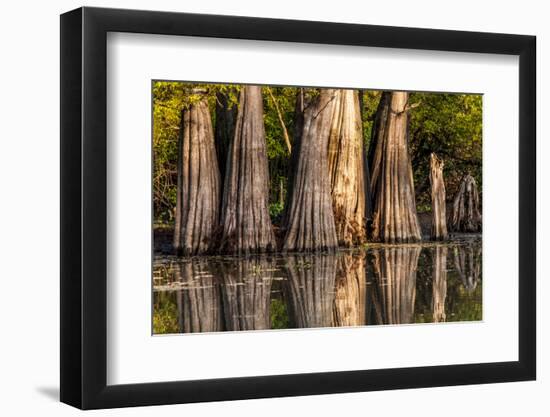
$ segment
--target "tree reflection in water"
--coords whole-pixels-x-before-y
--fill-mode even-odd
[[[182,259],[168,258],[155,264],[153,333],[182,333],[299,328],[335,327],[455,321],[482,320],[481,251],[481,240],[462,241],[432,245],[385,245],[335,253],[267,255],[244,257],[198,257]]]
[[[243,260],[236,258],[223,262],[216,262],[216,272],[221,276],[223,285],[221,287],[224,317],[226,329],[231,331],[246,330],[262,330],[270,328],[270,303],[272,278],[274,269],[272,260],[264,257],[252,257]]]
[[[373,250],[373,262],[374,278],[370,289],[372,306],[374,313],[374,324],[404,324],[413,322],[416,290],[416,272],[421,248],[417,246],[403,246],[401,247],[386,247]]]
[[[315,327],[332,327],[333,323],[332,316],[334,297],[334,287],[336,275],[337,261],[335,254],[324,254],[322,255],[298,255],[290,256],[286,259],[287,281],[290,311],[290,320],[294,327],[302,328]]]
[[[189,262],[183,263],[176,265],[176,278],[181,284],[183,288],[177,293],[178,321],[181,333],[212,332],[223,330],[223,326],[221,310],[221,302],[219,281],[214,276],[210,270],[206,261],[202,260],[193,259]]]

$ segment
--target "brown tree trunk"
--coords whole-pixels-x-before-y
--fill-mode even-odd
[[[246,259],[222,260],[217,265],[217,270],[222,278],[223,284],[221,288],[226,331],[246,330],[259,330],[270,329],[271,325],[270,318],[270,302],[273,265],[271,261],[264,258],[250,258]]]
[[[416,274],[419,255],[422,248],[403,246],[378,249],[374,251],[374,265],[375,280],[371,289],[377,324],[405,324],[414,322],[414,310],[416,290]]]
[[[302,133],[299,143],[291,190],[287,215],[286,233],[283,245],[283,251],[311,251],[332,249],[336,248],[338,243],[333,213],[331,197],[330,180],[328,173],[327,150],[332,116],[335,104],[335,89],[324,89],[305,110]]]
[[[336,277],[334,306],[333,313],[333,323],[335,327],[350,326],[358,326],[365,325],[366,321],[366,277],[365,256],[363,253],[357,254],[346,253],[338,258],[338,267]]]
[[[448,236],[446,220],[446,199],[445,186],[443,174],[443,168],[444,164],[443,160],[438,158],[433,152],[430,157],[430,172],[429,176],[431,187],[432,226],[431,231],[431,238],[434,240],[446,240]]]
[[[221,178],[221,182],[223,185],[226,172],[227,159],[229,151],[229,146],[234,135],[235,123],[237,111],[237,105],[232,106],[228,97],[228,93],[224,92],[216,92],[216,109],[215,113],[216,117],[215,130],[215,139],[216,149]]]
[[[265,132],[263,121],[263,104],[260,86],[244,86],[240,94],[238,115],[236,123],[234,139],[231,143],[223,195],[221,224],[222,232],[221,251],[227,253],[242,253],[269,252],[276,248],[275,239],[269,214],[268,202],[269,198],[269,184]]]
[[[220,177],[216,155],[212,125],[207,100],[204,98],[182,111],[181,128],[178,150],[178,178],[177,185],[175,226],[173,244],[177,254],[190,255],[205,253],[214,247],[213,237],[219,221],[220,189]]]
[[[297,255],[288,257],[286,265],[288,280],[287,284],[289,297],[290,317],[295,327],[300,328],[325,327],[332,327],[333,321],[334,288],[336,271],[336,256],[332,254],[315,256],[309,255]]]
[[[482,219],[479,207],[479,196],[475,179],[469,173],[464,176],[461,182],[460,186],[453,203],[453,209],[450,220],[450,229],[455,232],[481,232],[482,223]]]
[[[447,291],[447,247],[441,247],[439,246],[434,249],[434,254],[432,274],[432,300],[433,322],[446,322],[445,302]]]
[[[223,330],[223,321],[219,281],[211,274],[206,262],[194,259],[190,262],[177,265],[177,273],[176,277],[184,284],[184,288],[178,292],[178,297],[179,321],[182,333],[211,332],[215,332]]]
[[[333,209],[339,245],[349,247],[362,244],[365,240],[365,199],[363,138],[362,134],[361,115],[357,90],[335,90],[335,102],[328,144],[328,161]]]
[[[383,92],[373,127],[373,135],[370,146],[369,159],[369,164],[371,171],[371,190],[373,198],[373,227],[372,236],[373,240],[393,243],[398,242],[412,242],[421,240],[421,233],[417,216],[413,178],[412,170],[408,147],[408,92]]]

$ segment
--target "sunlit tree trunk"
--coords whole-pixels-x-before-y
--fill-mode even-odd
[[[430,157],[430,172],[429,176],[431,187],[431,197],[432,219],[431,238],[434,240],[446,240],[448,236],[446,220],[446,199],[445,186],[443,174],[443,168],[444,164],[443,160],[438,158],[433,152]]]
[[[212,275],[205,261],[192,259],[194,260],[190,262],[177,264],[176,277],[183,284],[183,289],[178,291],[178,302],[180,330],[184,333],[209,332],[215,332],[223,330],[223,320],[221,302],[220,287],[217,278]]]
[[[334,89],[323,89],[310,105],[305,109],[302,133],[300,139],[296,159],[287,216],[286,233],[283,245],[283,251],[311,251],[331,249],[336,248],[338,243],[332,207],[330,180],[328,172],[327,151],[332,116],[336,102]]]
[[[412,242],[421,240],[421,233],[416,210],[415,196],[412,170],[408,147],[408,92],[384,92],[378,108],[373,129],[373,137],[370,145],[369,164],[371,171],[371,189],[373,197],[373,224],[372,239],[376,241],[391,242]]]
[[[416,291],[416,273],[421,247],[406,247],[392,247],[373,250],[374,257],[373,266],[375,277],[372,290],[372,296],[377,324],[405,324],[414,322],[414,310]]]
[[[241,90],[234,138],[230,147],[223,195],[221,220],[222,232],[221,251],[227,253],[237,253],[241,254],[272,251],[276,248],[275,239],[269,214],[269,187],[268,168],[261,87],[257,86],[244,86]]]
[[[442,322],[446,321],[445,302],[447,291],[447,247],[438,246],[434,250],[434,255],[432,271],[432,302],[433,322]]]
[[[366,278],[365,255],[362,253],[357,254],[345,253],[338,257],[338,264],[336,276],[334,307],[333,312],[333,321],[335,327],[348,326],[360,326],[366,324]]]
[[[334,92],[335,101],[330,130],[328,145],[328,164],[331,183],[331,193],[336,229],[339,245],[348,247],[361,244],[365,241],[365,205],[364,160],[361,114],[357,90],[339,89]]]
[[[192,255],[204,253],[212,249],[214,244],[213,239],[219,220],[220,190],[220,177],[216,155],[212,125],[207,100],[204,98],[182,111],[181,130],[178,149],[178,165],[175,226],[173,242],[176,253],[186,255]]]
[[[222,183],[223,184],[225,178],[227,158],[229,151],[229,147],[234,135],[235,124],[237,109],[237,105],[232,105],[228,96],[229,92],[216,92],[215,131],[215,142]]]
[[[247,259],[222,260],[217,263],[216,270],[222,278],[223,285],[221,287],[225,324],[226,330],[232,331],[245,330],[261,330],[270,328],[270,295],[273,271],[273,262],[264,258],[249,258]]]
[[[310,255],[292,255],[287,258],[286,268],[288,275],[288,287],[290,314],[290,318],[294,326],[300,328],[323,327],[333,327],[333,319],[334,288],[337,264],[335,254],[314,256]]]
[[[479,196],[476,181],[469,173],[464,176],[461,182],[459,189],[454,199],[453,205],[453,209],[450,220],[450,230],[457,232],[480,232],[482,225],[482,219],[479,207]]]

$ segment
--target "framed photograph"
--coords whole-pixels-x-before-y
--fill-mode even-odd
[[[536,374],[535,37],[531,36],[84,7],[61,15],[61,402],[87,409],[533,380]]]

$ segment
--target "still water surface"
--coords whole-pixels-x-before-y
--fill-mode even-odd
[[[416,245],[371,245],[367,248],[357,249],[329,254],[282,254],[244,258],[227,256],[184,258],[165,256],[155,256],[153,271],[153,333],[157,334],[353,326],[482,320],[482,273],[481,236],[468,236],[444,243],[431,243]]]

